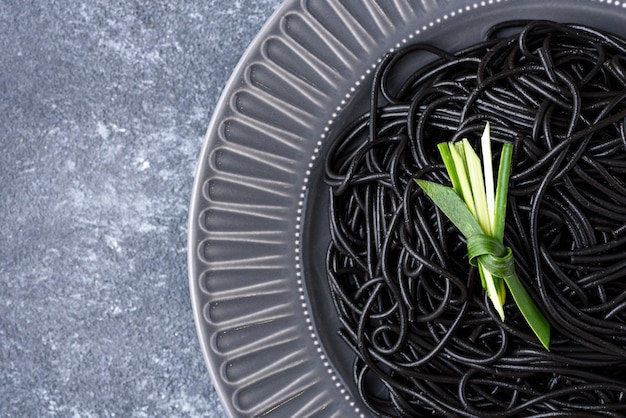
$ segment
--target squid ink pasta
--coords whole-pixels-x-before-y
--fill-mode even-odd
[[[459,417],[626,417],[626,40],[583,25],[537,21],[513,22],[494,25],[482,42],[453,53],[430,45],[414,44],[384,56],[372,79],[369,110],[352,121],[329,142],[324,175],[329,188],[331,241],[326,260],[329,285],[341,325],[338,333],[354,352],[353,379],[360,396],[373,413],[383,417],[432,416]],[[505,302],[506,320],[501,321],[483,292],[478,274],[468,263],[464,238],[412,180],[418,178],[450,184],[435,144],[465,138],[475,142],[489,121],[493,143],[514,142],[514,149],[504,241],[514,251],[518,276],[552,326],[551,350],[543,349],[509,296]],[[416,55],[433,57],[429,63],[406,72],[407,65]]]

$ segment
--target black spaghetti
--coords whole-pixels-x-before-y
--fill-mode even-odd
[[[504,23],[493,27],[484,41],[453,54],[425,44],[410,45],[385,56],[373,77],[370,111],[357,118],[329,144],[324,175],[330,188],[330,218],[331,242],[327,255],[328,280],[342,327],[338,332],[357,355],[352,376],[363,400],[379,416],[538,417],[626,416],[626,40],[582,25],[535,21]],[[437,142],[479,138],[486,122],[490,122],[493,141],[514,141],[515,147],[504,243],[515,251],[517,274],[552,326],[551,351],[546,351],[535,338],[512,301],[505,303],[506,320],[502,323],[486,298],[476,271],[468,265],[464,238],[413,182],[414,177],[450,184],[436,148]],[[435,60],[412,72],[405,69],[417,54],[433,54]]]

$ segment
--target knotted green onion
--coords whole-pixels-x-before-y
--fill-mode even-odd
[[[481,139],[483,158],[482,162],[467,139],[456,143],[440,143],[438,147],[452,183],[452,188],[439,184],[420,179],[415,180],[436,205],[452,222],[466,238],[469,263],[478,268],[482,285],[500,318],[505,319],[503,306],[506,298],[505,284],[523,316],[544,347],[549,351],[550,335],[550,325],[522,284],[515,271],[514,258],[511,249],[503,244],[507,197],[513,148],[513,144],[505,143],[502,148],[496,186],[494,191],[490,129],[488,122]]]

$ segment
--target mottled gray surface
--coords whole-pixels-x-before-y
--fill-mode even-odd
[[[218,0],[48,1],[0,0],[0,231],[0,416],[193,416],[224,417],[202,357],[192,317],[186,266],[187,214],[195,166],[209,119],[225,82],[247,45],[280,1],[276,0],[248,1]]]

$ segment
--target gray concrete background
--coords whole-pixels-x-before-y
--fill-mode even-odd
[[[223,0],[48,1],[0,0],[0,416],[224,417],[202,357],[191,312],[186,263],[187,214],[195,167],[208,123],[222,89],[245,48],[275,8],[280,0],[245,1]]]

